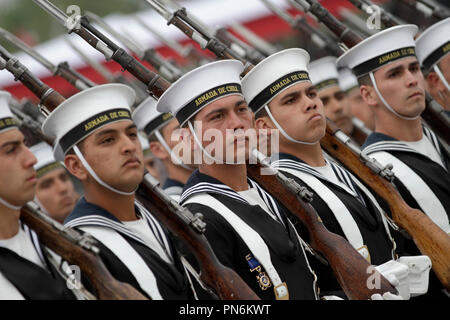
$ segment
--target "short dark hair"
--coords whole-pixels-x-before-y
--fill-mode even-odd
[[[261,109],[255,113],[255,120],[263,117],[269,117],[269,116],[265,108],[263,107],[261,107]]]
[[[153,142],[159,142],[158,138],[157,138],[155,133],[154,132],[152,133],[148,136],[148,140],[150,143]]]
[[[363,75],[357,78],[357,79],[359,86],[365,85],[369,85],[371,86],[373,85],[371,80],[369,74],[364,74],[366,75]]]
[[[74,146],[76,145],[79,149],[81,153],[84,153],[84,140],[81,141],[74,145]],[[73,147],[69,149],[66,153],[66,155],[72,154],[70,155],[75,155],[75,151],[74,151]]]

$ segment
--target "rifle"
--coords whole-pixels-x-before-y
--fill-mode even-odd
[[[184,72],[174,65],[166,60],[153,48],[146,49],[144,48],[134,40],[132,35],[128,33],[124,36],[118,32],[108,25],[105,21],[95,14],[89,11],[85,12],[85,17],[93,21],[124,44],[127,48],[133,52],[141,59],[150,63],[154,67],[156,68],[161,75],[170,81],[176,81]]]
[[[136,192],[136,196],[142,204],[146,206],[153,214],[177,236],[181,238],[195,256],[200,265],[200,279],[210,288],[214,288],[215,293],[222,299],[227,300],[252,300],[259,299],[257,296],[239,276],[231,269],[222,265],[216,256],[204,234],[206,224],[202,220],[202,215],[198,213],[194,215],[186,208],[182,207],[159,187],[159,181],[153,177],[148,173],[146,173],[143,181]]]
[[[41,211],[38,205],[33,202],[29,202],[21,208],[21,220],[28,226],[35,231],[44,245],[58,254],[70,263],[79,266],[80,270],[90,279],[97,297],[101,299],[112,300],[120,300],[125,299],[142,300],[147,299],[129,284],[120,282],[113,278],[99,257],[99,250],[96,240],[88,234],[83,234],[74,229],[66,228],[62,225]]]
[[[380,288],[374,289],[369,288],[368,283],[368,276],[371,265],[342,237],[328,230],[315,210],[311,205],[312,195],[292,179],[288,178],[276,169],[271,167],[267,158],[261,153],[254,148],[252,152],[254,158],[258,160],[258,164],[247,164],[247,173],[250,178],[258,182],[262,187],[268,191],[304,224],[308,230],[310,237],[310,244],[313,249],[321,254],[328,262],[341,286],[348,298],[357,300],[370,299],[371,294],[388,292],[395,293],[396,291],[386,279],[377,273],[381,280],[381,284]],[[261,169],[263,167],[272,171],[274,175],[261,175]]]
[[[127,85],[131,87],[135,90],[136,94],[136,105],[140,104],[142,101],[148,97],[148,94],[143,86],[141,82],[136,82],[129,79],[119,72],[114,74],[107,68],[100,63],[90,57],[72,43],[69,39],[65,38],[66,41],[71,48],[89,65],[106,79],[109,83],[121,83]]]
[[[183,46],[177,42],[172,40],[165,37],[157,30],[153,28],[148,24],[141,19],[140,17],[136,16],[135,18],[138,23],[144,28],[158,38],[161,42],[165,44],[181,56],[185,58],[194,60],[197,64],[201,64],[209,62],[211,60],[197,50],[190,44]]]
[[[427,18],[432,16],[435,20],[440,21],[450,17],[450,13],[449,10],[443,7],[425,0],[401,0],[401,1],[417,11],[419,11]]]
[[[202,30],[214,37],[215,37],[227,46],[239,54],[243,58],[249,61],[254,64],[258,63],[266,57],[260,52],[239,39],[229,32],[223,27],[219,27],[212,29],[207,26],[194,16],[190,14],[181,6],[177,2],[170,0],[165,0],[165,3],[169,4],[176,9],[180,18],[185,21],[192,26],[196,25],[199,28],[193,28],[197,30]],[[147,0],[148,3],[153,6],[150,2],[159,2],[159,0]]]
[[[336,56],[342,55],[343,51],[336,42],[336,41],[324,33],[308,24],[305,18],[300,16],[293,17],[287,12],[276,6],[267,0],[261,0],[268,8],[282,19],[288,23],[292,28],[297,30],[309,37],[312,42],[319,48],[329,52],[333,55]]]
[[[344,52],[343,50],[332,37],[314,28],[307,23],[305,17],[293,17],[286,12],[277,7],[267,0],[261,0],[265,5],[281,18],[291,25],[292,28],[297,29],[307,34],[318,48],[323,49],[335,56],[340,56]],[[358,144],[362,145],[370,133],[370,130],[364,126],[364,125],[360,120],[353,117],[352,120],[354,125],[352,134]]]
[[[406,203],[392,183],[394,176],[393,172],[391,171],[392,167],[383,167],[374,159],[369,157],[349,143],[349,138],[334,125],[330,122],[327,126],[327,134],[321,140],[321,146],[333,157],[341,162],[344,166],[350,170],[369,186],[373,191],[386,201],[389,206],[393,219],[397,225],[406,230],[422,253],[429,256],[432,262],[432,267],[441,282],[448,290],[450,287],[450,237],[429,218],[429,217],[419,210],[410,208]]]
[[[294,0],[305,8],[305,12],[310,12],[313,14],[335,34],[339,39],[339,41],[343,42],[348,49],[356,45],[364,39],[348,28],[335,17],[316,0]],[[448,144],[450,145],[450,120],[443,112],[442,106],[436,105],[432,105],[430,96],[425,98],[426,107],[421,116],[423,117],[436,133],[439,136]]]
[[[66,80],[75,87],[80,90],[83,90],[95,86],[96,84],[76,71],[71,68],[67,62],[62,62],[57,65],[55,65],[49,61],[36,51],[14,35],[2,28],[0,28],[0,37],[6,40],[13,45],[22,50],[32,57],[40,63],[56,76],[60,76]]]
[[[54,141],[53,140],[44,135],[41,129],[41,123],[40,123],[22,111],[20,109],[17,105],[18,103],[14,101],[13,100],[10,104],[12,113],[14,114],[19,121],[19,126],[24,127],[30,130],[34,137],[40,140],[40,141],[44,141],[50,144]]]
[[[6,69],[7,70],[14,75],[15,81],[21,81],[27,88],[31,90],[34,95],[40,99],[38,106],[41,111],[44,115],[50,114],[50,110],[52,110],[66,99],[63,96],[45,84],[31,73],[19,60],[11,55],[4,47],[0,46],[0,70]]]
[[[146,85],[147,89],[154,97],[158,97],[167,89],[170,84],[167,80],[156,73],[148,69],[133,57],[90,24],[86,17],[78,16],[74,24],[68,23],[69,17],[62,11],[47,0],[32,0],[44,10],[50,14],[68,29],[68,33],[75,33],[88,43],[95,49],[102,53],[107,61],[111,59],[120,64],[123,69],[128,71],[139,80]]]
[[[167,223],[166,226],[173,234],[180,238],[188,245],[199,260],[198,261],[204,281],[222,299],[233,299],[258,300],[259,298],[237,274],[232,270],[222,265],[215,256],[206,238],[201,236],[195,237],[192,228],[195,228],[195,232],[200,232],[202,224],[199,216],[195,216],[186,209],[181,207],[169,197],[166,196],[164,192],[159,186],[159,182],[148,173],[145,174],[143,182],[139,185],[136,195],[144,204],[148,205],[153,214],[157,215],[161,220]],[[129,66],[138,79],[147,84],[149,89],[156,98],[159,98],[170,84],[168,81],[153,73],[134,60],[128,59]],[[57,16],[59,21],[67,21],[67,16],[48,1],[44,0],[33,0],[46,10],[51,9],[53,15]],[[94,35],[102,37],[101,41],[117,52],[118,48],[89,24],[84,24],[90,28]],[[74,32],[92,40],[93,36],[87,36],[87,32],[82,24],[78,30]],[[223,278],[217,280],[217,275]],[[138,73],[142,67],[142,74]]]
[[[248,72],[252,65],[252,64],[242,57],[242,53],[240,54],[234,50],[236,46],[232,49],[219,40],[209,31],[191,19],[187,14],[185,8],[179,8],[175,11],[171,12],[162,4],[155,0],[145,0],[149,5],[164,18],[167,20],[168,24],[172,24],[174,25],[190,38],[198,43],[202,49],[207,49],[214,53],[218,57],[222,59],[235,59],[241,61],[244,65],[244,72]]]

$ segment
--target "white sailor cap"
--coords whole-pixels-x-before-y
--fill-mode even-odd
[[[14,117],[10,109],[9,104],[9,103],[11,99],[11,95],[9,92],[5,91],[0,91],[0,133],[9,130],[13,128],[17,128],[18,127],[18,123],[16,119]]]
[[[248,73],[242,78],[242,88],[245,98],[253,112],[257,112],[268,103],[277,95],[286,89],[299,82],[304,81],[310,81],[307,67],[310,57],[307,51],[299,48],[291,48],[283,50],[271,55],[260,62]]]
[[[339,76],[339,87],[345,92],[346,92],[354,88],[359,87],[358,81],[356,77],[351,70],[351,69],[347,68],[343,68],[338,70]]]
[[[157,105],[157,110],[162,113],[170,112],[176,117],[181,127],[192,117],[205,107],[216,100],[231,95],[242,95],[241,86],[240,75],[243,71],[244,67],[240,61],[234,60],[220,60],[203,65],[185,74],[170,86],[159,99]]]
[[[135,100],[135,93],[133,89],[123,84],[103,84],[82,91],[72,96],[59,105],[49,116],[43,123],[42,128],[44,134],[55,139],[54,155],[56,160],[63,161],[65,155],[72,147],[92,133],[104,126],[114,122],[127,120],[132,121],[131,114],[131,107]]]
[[[337,68],[347,67],[353,70],[354,75],[359,77],[400,59],[412,56],[415,56],[415,45],[414,36],[419,29],[416,25],[409,24],[391,27],[375,34],[359,43],[340,56],[337,60]]]
[[[30,150],[34,155],[37,159],[37,163],[34,165],[34,169],[36,170],[38,178],[51,171],[59,168],[63,168],[62,164],[58,161],[56,161],[53,154],[53,150],[51,146],[45,142],[40,142],[30,147]]]
[[[164,113],[159,112],[156,107],[157,101],[153,97],[149,96],[133,111],[132,116],[133,120],[137,126],[138,130],[143,131],[149,136],[156,130],[162,127],[168,123],[173,117],[170,112]]]
[[[308,66],[310,78],[312,83],[318,91],[327,88],[331,86],[339,86],[338,80],[339,76],[338,71],[336,65],[336,57],[331,56],[327,56],[310,62]]]
[[[148,137],[145,137],[143,133],[139,132],[138,135],[139,140],[141,144],[142,149],[144,157],[145,158],[152,155],[150,148],[149,142],[147,138]]]
[[[447,18],[427,28],[416,40],[416,53],[423,70],[428,71],[447,54],[450,53],[450,18]]]

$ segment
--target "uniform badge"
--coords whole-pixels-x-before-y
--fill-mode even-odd
[[[266,290],[270,287],[272,286],[271,280],[270,279],[266,273],[266,272],[262,271],[262,267],[258,260],[251,255],[253,254],[247,254],[246,257],[247,262],[250,268],[250,272],[252,272],[256,271],[256,278],[259,285],[262,290]]]

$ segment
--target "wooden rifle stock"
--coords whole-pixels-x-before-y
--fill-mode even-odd
[[[432,268],[443,285],[449,290],[450,288],[450,236],[448,235],[432,221],[429,217],[419,210],[409,207],[399,193],[392,183],[377,174],[360,160],[357,154],[351,151],[345,144],[335,137],[335,133],[339,130],[334,124],[328,122],[326,136],[321,139],[321,146],[334,158],[338,160],[349,170],[363,181],[372,190],[387,202],[391,212],[393,220],[411,236],[422,254],[429,256],[432,262]]]
[[[65,237],[49,223],[40,218],[31,208],[24,206],[21,210],[21,220],[34,231],[38,236],[40,241],[46,246],[62,257],[71,264],[77,265],[80,269],[89,279],[94,288],[96,295],[99,299],[114,300],[130,299],[135,300],[146,300],[146,298],[133,287],[128,284],[120,282],[113,278],[99,257],[95,254],[70,241]]]
[[[363,258],[343,237],[329,231],[324,225],[318,214],[310,204],[306,203],[293,193],[286,191],[286,187],[273,175],[262,175],[260,171],[262,167],[259,165],[247,165],[247,173],[250,178],[254,180],[270,193],[304,224],[308,231],[310,236],[310,244],[312,248],[321,254],[327,260],[343,290],[349,299],[356,300],[361,300],[370,299],[373,294],[389,292],[397,294],[396,289]],[[380,279],[380,288],[371,288],[370,279],[376,276]]]
[[[220,299],[227,300],[259,300],[259,298],[237,274],[231,269],[222,265],[213,251],[205,236],[183,220],[182,213],[178,214],[171,211],[168,206],[152,188],[143,181],[137,190],[136,195],[140,202],[154,214],[171,232],[182,240],[188,246],[198,262],[201,270],[201,279],[208,287],[213,289]]]

